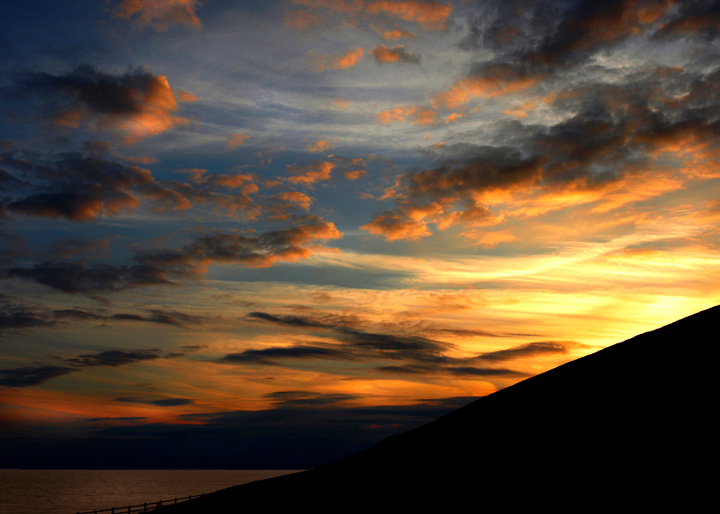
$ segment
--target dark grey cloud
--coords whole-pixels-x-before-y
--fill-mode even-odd
[[[297,329],[324,332],[338,342],[333,344],[323,343],[254,349],[224,356],[220,362],[239,364],[289,365],[298,360],[327,359],[367,362],[397,361],[397,364],[379,364],[374,369],[384,373],[398,374],[475,376],[494,377],[527,377],[526,373],[503,368],[479,367],[474,364],[483,357],[457,358],[451,357],[446,354],[454,348],[452,344],[416,335],[371,332],[357,328],[360,322],[353,318],[353,326],[345,325],[343,316],[330,316],[320,313],[308,315],[276,315],[263,312],[251,312],[247,318]],[[534,356],[546,353],[558,353],[560,347],[566,351],[562,343],[549,343],[532,343],[503,351],[488,353],[485,361],[489,363]]]
[[[568,348],[576,345],[577,343],[557,341],[546,341],[544,342],[534,342],[507,349],[484,353],[477,356],[476,359],[491,362],[500,362],[543,355],[560,354],[568,354]]]
[[[161,407],[171,407],[191,405],[195,403],[194,400],[186,398],[165,398],[155,399],[125,396],[114,398],[112,401],[126,403],[140,403],[153,405]]]
[[[304,328],[332,328],[326,323],[306,316],[288,315],[275,315],[263,312],[251,312],[247,314],[247,318],[256,319],[286,326]]]
[[[527,377],[531,376],[530,374],[502,368],[479,368],[471,366],[451,366],[444,369],[446,372],[453,375],[466,376],[491,377]]]
[[[75,103],[97,113],[118,115],[139,113],[143,111],[144,107],[143,101],[152,90],[156,77],[146,71],[140,69],[120,75],[113,75],[101,72],[89,66],[83,66],[66,75],[53,75],[46,73],[35,73],[29,74],[21,79],[21,87],[46,97],[54,98],[60,96],[67,102]]]
[[[279,261],[290,261],[308,257],[315,252],[309,246],[318,241],[338,238],[342,236],[333,223],[314,215],[293,218],[290,228],[274,230],[255,235],[219,233],[197,236],[193,242],[178,250],[162,250],[141,252],[136,255],[137,260],[148,265],[177,270],[177,273],[197,272],[199,267],[208,260],[221,263],[241,263],[249,267],[268,267]]]
[[[98,263],[94,264],[87,264],[80,262],[45,262],[26,267],[14,266],[0,271],[7,277],[16,277],[31,280],[56,290],[72,294],[83,294],[92,295],[96,293],[113,292],[142,286],[175,285],[167,279],[165,270],[145,264],[136,264],[128,266]]]
[[[334,406],[354,400],[359,399],[357,395],[333,393],[321,393],[305,391],[277,391],[263,396],[272,400],[276,403],[276,408],[302,408],[324,406]]]
[[[7,296],[0,294],[0,331],[5,330],[16,330],[52,326],[56,324],[56,320],[49,315],[47,311],[39,307],[28,304]]]
[[[188,200],[176,192],[156,182],[149,170],[124,164],[102,155],[71,153],[36,161],[36,155],[32,159],[24,158],[21,152],[8,151],[0,155],[0,162],[12,170],[16,179],[10,184],[5,179],[6,189],[0,189],[0,201],[9,213],[52,218],[64,218],[74,221],[87,221],[135,210],[142,198],[151,204],[157,204],[166,209],[181,208],[189,205]]]
[[[0,277],[15,277],[30,280],[63,292],[73,294],[84,294],[98,299],[97,294],[147,286],[176,285],[170,278],[197,279],[203,275],[208,262],[229,263],[241,263],[248,267],[269,267],[279,261],[291,261],[308,257],[315,252],[318,242],[341,237],[334,224],[317,216],[309,215],[293,219],[289,228],[265,232],[258,235],[222,234],[198,235],[194,241],[179,249],[163,249],[136,251],[133,264],[123,265],[99,263],[86,263],[81,261],[59,262],[48,261],[24,266],[13,263],[0,269]],[[181,320],[158,311],[152,321],[174,323]]]
[[[221,358],[219,362],[243,364],[251,364],[280,365],[282,360],[336,359],[347,358],[351,357],[349,353],[340,348],[334,348],[329,345],[321,346],[298,345],[294,346],[266,348],[264,349],[249,349],[242,352],[228,354]]]
[[[50,127],[60,132],[75,131],[82,129],[93,132],[102,131],[108,134],[121,136],[124,143],[132,143],[146,137],[160,133],[188,120],[172,115],[178,108],[175,97],[166,77],[154,75],[142,68],[116,75],[104,72],[89,66],[81,66],[68,73],[56,75],[45,73],[16,73],[14,85],[5,88],[5,92],[15,98],[17,103],[16,109],[25,113],[28,118],[37,117],[37,113],[48,122]]]
[[[148,350],[109,350],[93,354],[85,354],[70,358],[65,359],[66,362],[82,367],[99,366],[104,366],[115,367],[133,363],[158,359],[162,357],[162,351],[157,349],[152,349]]]
[[[108,350],[92,354],[82,354],[76,357],[65,358],[61,360],[65,365],[44,365],[33,367],[23,367],[0,370],[0,386],[11,387],[27,387],[43,383],[51,379],[79,371],[86,367],[115,367],[164,358],[175,358],[185,355],[181,353],[165,353],[158,349],[145,349],[141,350]]]
[[[41,365],[43,366],[17,368],[0,370],[0,386],[12,388],[17,388],[28,387],[41,384],[49,380],[70,374],[76,371],[76,368],[66,366],[50,365]]]
[[[697,36],[708,39],[712,39],[717,38],[720,33],[720,1],[716,0],[687,0],[680,2],[676,10],[658,29],[659,34],[663,36],[674,36],[678,37]]]

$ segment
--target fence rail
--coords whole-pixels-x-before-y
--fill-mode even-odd
[[[204,495],[204,493],[200,495],[191,495],[187,497],[175,498],[168,500],[163,500],[156,502],[146,503],[135,505],[130,505],[126,507],[113,507],[106,509],[99,510],[97,509],[89,511],[77,512],[77,514],[97,514],[106,512],[110,512],[112,514],[128,514],[144,512],[151,512],[160,508],[164,505],[176,504],[196,498]]]

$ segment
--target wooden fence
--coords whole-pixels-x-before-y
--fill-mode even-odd
[[[77,512],[77,514],[97,514],[106,512],[110,512],[112,514],[130,514],[134,513],[155,511],[165,505],[175,504],[203,496],[203,494],[197,495],[180,498],[176,498],[169,500],[163,500],[156,502],[139,504],[137,505],[132,505],[125,507],[116,507],[100,510],[94,510],[82,512]]]

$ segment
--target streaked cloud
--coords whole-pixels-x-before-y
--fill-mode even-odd
[[[196,9],[202,5],[199,0],[122,0],[115,4],[111,11],[113,16],[130,22],[138,28],[151,27],[160,32],[168,30],[169,26],[173,24],[185,24],[197,29],[201,29],[201,23],[196,14]]]

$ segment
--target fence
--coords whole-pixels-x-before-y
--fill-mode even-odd
[[[106,509],[81,512],[77,512],[77,514],[97,514],[106,512],[110,512],[112,514],[130,514],[134,513],[155,511],[165,505],[175,504],[203,496],[203,494],[197,495],[180,498],[176,498],[169,500],[163,500],[156,502],[133,505],[125,507],[114,507]]]

